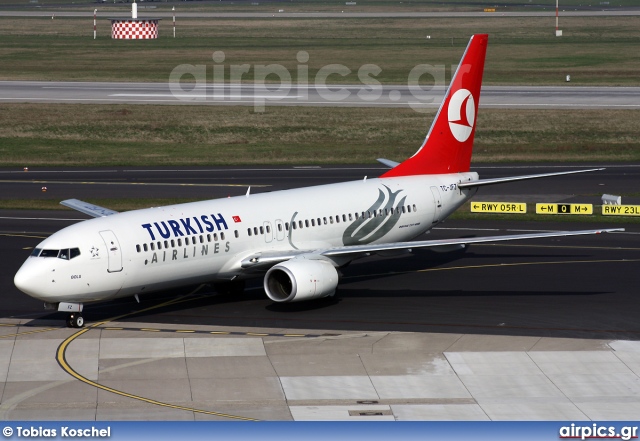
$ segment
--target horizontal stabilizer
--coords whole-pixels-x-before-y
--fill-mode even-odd
[[[96,205],[76,199],[70,199],[59,202],[60,204],[78,211],[93,217],[103,217],[111,215],[119,213],[118,212]]]
[[[390,168],[393,168],[400,164],[401,163],[397,162],[387,159],[383,158],[378,158],[377,161]]]
[[[533,179],[557,176],[572,174],[605,170],[603,167],[598,169],[592,169],[560,172],[540,174],[508,177],[489,179],[483,179],[475,181],[463,182],[458,184],[458,188],[469,188],[503,183],[519,181]]]

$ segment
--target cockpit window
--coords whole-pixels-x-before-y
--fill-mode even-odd
[[[75,248],[58,250],[46,250],[48,249],[42,250],[37,248],[32,252],[31,256],[48,257],[57,257],[64,260],[69,260],[74,258],[80,255],[80,251],[79,248]]]

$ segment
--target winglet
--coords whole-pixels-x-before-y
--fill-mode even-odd
[[[488,34],[477,34],[472,36],[431,127],[421,147],[413,156],[381,176],[382,178],[402,176],[430,174],[443,174],[469,171],[476,125],[478,108],[488,39]]]

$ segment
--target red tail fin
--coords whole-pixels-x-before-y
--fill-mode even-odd
[[[469,171],[470,166],[478,107],[488,38],[487,34],[478,34],[472,36],[432,125],[422,146],[413,156],[380,177],[391,177],[425,174],[443,174]]]

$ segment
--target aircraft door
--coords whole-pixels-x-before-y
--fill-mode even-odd
[[[265,242],[268,243],[272,242],[273,238],[273,232],[272,227],[270,222],[265,221],[263,224],[264,230],[264,234]]]
[[[441,221],[442,204],[442,199],[439,191],[436,186],[431,186],[431,190],[434,202],[434,215],[432,223],[435,224]]]
[[[114,233],[109,230],[101,231],[100,234],[105,244],[107,249],[108,263],[108,270],[106,270],[110,273],[121,272],[123,268],[122,261],[122,256],[120,246],[118,241]]]
[[[280,241],[284,240],[285,236],[285,229],[283,221],[279,219],[278,218],[275,222],[275,226],[276,240]]]

